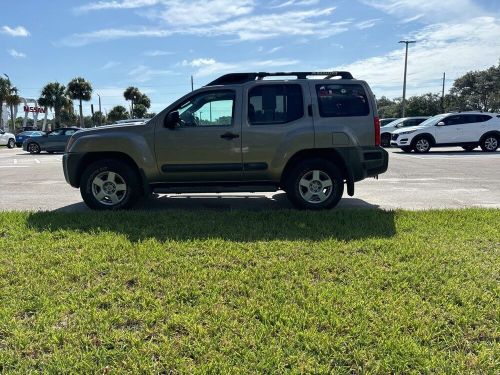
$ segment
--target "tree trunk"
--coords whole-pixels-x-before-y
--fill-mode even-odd
[[[12,133],[15,134],[15,122],[14,113],[14,109],[12,105],[10,105],[11,120],[12,126]]]
[[[45,110],[44,118],[42,126],[42,131],[45,131],[46,129],[47,119],[48,111],[48,107],[44,106]]]
[[[82,109],[82,100],[80,99],[79,101],[80,105],[79,103],[80,119],[80,127],[83,128],[84,128],[83,112]]]
[[[0,100],[0,129],[2,129],[3,121],[3,101]]]

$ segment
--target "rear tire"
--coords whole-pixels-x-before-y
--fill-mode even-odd
[[[7,146],[10,150],[11,149],[15,147],[15,140],[11,138],[11,139],[8,140]]]
[[[496,135],[486,135],[481,141],[480,146],[483,152],[494,152],[498,149],[500,140],[500,137]]]
[[[301,161],[290,171],[285,184],[285,188],[288,198],[296,208],[313,210],[330,209],[336,206],[342,197],[344,189],[344,183],[342,175],[340,171],[336,165],[324,159],[317,158]]]
[[[89,208],[97,210],[115,210],[131,208],[137,202],[141,195],[142,191],[140,180],[138,175],[130,165],[119,160],[111,159],[105,159],[96,162],[87,167],[82,176],[80,190],[82,198]]]
[[[424,137],[419,137],[413,141],[413,148],[416,153],[427,153],[430,151],[431,147],[431,142],[427,137],[423,136]]]
[[[41,150],[40,146],[36,143],[32,142],[33,143],[28,144],[27,149],[30,154],[40,154]]]

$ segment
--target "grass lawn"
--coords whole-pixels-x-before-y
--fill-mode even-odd
[[[500,210],[470,210],[451,211],[391,212],[372,210],[340,210],[320,213],[293,211],[242,212],[192,211],[96,213],[0,213],[0,372],[11,373],[229,373],[242,374],[265,373],[500,373]]]

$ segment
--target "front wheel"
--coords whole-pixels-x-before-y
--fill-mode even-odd
[[[11,149],[15,147],[15,140],[11,138],[12,139],[9,139],[7,146],[7,147]]]
[[[139,178],[137,174],[127,163],[118,160],[106,159],[92,164],[87,168],[83,174],[80,189],[82,198],[89,208],[99,210],[113,210],[130,208],[136,203],[141,194],[141,187]]]
[[[323,159],[312,159],[300,162],[290,173],[287,180],[285,189],[288,197],[295,207],[302,209],[309,209],[314,210],[334,208],[338,203],[343,195],[344,185],[342,174],[335,164]]]
[[[401,147],[401,150],[406,153],[411,153],[412,149],[411,147],[407,146],[403,147]]]
[[[480,146],[483,151],[486,152],[493,152],[497,150],[499,146],[499,137],[495,135],[491,135],[484,137],[484,138],[481,142]]]
[[[419,138],[414,142],[414,146],[413,148],[416,153],[428,153],[431,148],[431,144],[428,138],[422,137],[420,138]]]

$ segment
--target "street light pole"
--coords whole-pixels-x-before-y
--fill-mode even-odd
[[[102,115],[101,102],[101,98],[99,94],[97,94],[97,95],[99,99],[99,126],[102,126]]]
[[[402,40],[398,42],[400,43],[404,43],[406,46],[405,56],[404,77],[403,89],[402,110],[402,117],[405,117],[406,95],[406,90],[407,70],[408,49],[408,45],[411,44],[416,43],[416,41],[404,40]]]

